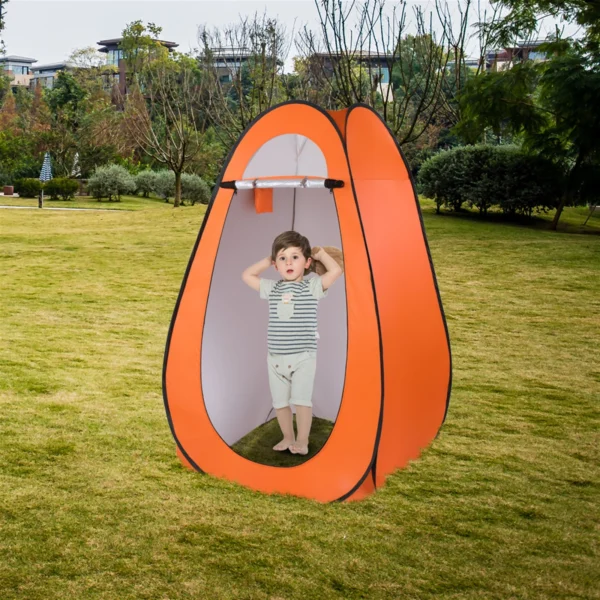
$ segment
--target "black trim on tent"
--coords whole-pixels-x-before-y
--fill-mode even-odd
[[[331,179],[327,178],[324,183],[326,189],[344,188],[344,182],[341,180]]]
[[[343,501],[357,490],[364,481],[370,472],[373,480],[374,488],[377,489],[376,482],[376,471],[377,457],[383,424],[384,404],[385,389],[384,384],[384,360],[381,324],[375,284],[371,260],[367,240],[365,234],[363,222],[358,202],[351,165],[348,155],[347,140],[348,126],[348,119],[355,106],[351,106],[347,111],[345,121],[345,129],[346,135],[343,139],[344,149],[349,172],[351,185],[357,213],[363,237],[369,267],[370,277],[374,300],[379,337],[380,359],[380,384],[381,394],[379,419],[370,467],[365,474],[357,486],[349,493],[338,500]]]
[[[166,341],[163,361],[162,378],[162,383],[163,401],[170,429],[177,446],[180,451],[193,468],[202,474],[204,472],[191,458],[187,453],[178,439],[176,434],[169,407],[166,386],[166,370],[171,339],[174,326],[179,309],[180,304],[187,282],[189,275],[202,235],[209,217],[221,184],[222,178],[229,163],[241,140],[250,127],[255,123],[255,118],[250,124],[243,134],[231,148],[214,188],[197,237],[189,259],[170,323]]]
[[[304,104],[311,105],[307,102],[298,102],[290,101],[275,106],[265,111],[256,117],[239,138],[234,148],[236,148],[253,125],[257,122],[264,116],[273,110],[281,106],[289,104]],[[237,455],[246,460],[253,463],[268,467],[274,466],[263,463],[259,463],[246,458],[235,451],[223,438],[213,423],[208,410],[206,410],[207,417],[215,432],[219,437],[225,446],[226,446]],[[207,299],[207,303],[210,294],[214,272],[216,264],[216,258],[218,255],[225,225],[231,209],[232,202],[230,198],[230,201],[224,223],[221,233],[219,237],[219,241],[211,275],[209,287],[209,293]],[[312,456],[310,458],[299,465],[293,465],[287,466],[279,465],[273,468],[279,468],[292,469],[302,465],[311,460],[324,448],[327,442]],[[235,187],[235,181],[229,181],[227,182],[221,182],[221,187],[228,189],[231,189],[231,184],[233,184],[233,189],[237,190]],[[222,176],[225,172],[231,157],[234,154],[230,154],[222,170]],[[334,204],[336,211],[338,227],[339,230],[339,215],[334,195]],[[344,377],[344,384],[340,401],[340,406],[338,409],[338,415],[341,408],[341,401],[343,397],[343,390],[345,389],[346,377]],[[207,313],[205,312],[203,327],[203,332],[205,327]],[[290,189],[294,189],[294,212],[295,210],[295,198],[296,188],[287,188]],[[328,114],[325,113],[332,123],[335,126],[335,124]],[[347,347],[346,349],[346,367],[344,371],[346,373],[347,363]],[[199,343],[202,350],[203,338]],[[200,388],[202,389],[202,379],[200,379]],[[340,181],[342,185],[336,187],[343,187],[343,182],[344,181]],[[346,302],[346,312],[348,315],[347,302]],[[201,365],[199,365],[199,371],[201,374]],[[335,127],[339,134],[339,128]],[[193,262],[194,255],[190,261]],[[239,190],[242,191],[251,191],[249,190]],[[337,181],[339,180],[328,180],[331,181]],[[340,230],[340,238],[341,236],[341,228]],[[203,389],[202,391],[204,399]]]

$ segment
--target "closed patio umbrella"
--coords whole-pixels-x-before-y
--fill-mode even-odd
[[[46,182],[52,179],[51,161],[49,152],[46,152],[40,174],[39,179],[42,183]],[[43,208],[43,188],[40,193],[39,202],[39,208]]]

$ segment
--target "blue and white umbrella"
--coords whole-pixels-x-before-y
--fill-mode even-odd
[[[39,178],[40,182],[46,182],[52,179],[52,173],[50,156],[49,152],[46,151],[43,163]],[[44,194],[42,187],[38,201],[39,208],[43,208]]]
[[[45,155],[41,171],[39,178],[40,181],[44,182],[48,181],[52,179],[52,173],[50,156],[49,152],[46,152]]]

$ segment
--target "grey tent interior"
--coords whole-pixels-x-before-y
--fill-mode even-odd
[[[293,229],[306,236],[312,245],[343,247],[333,192],[327,189],[284,188],[273,190],[273,212],[257,214],[254,207],[254,194],[252,190],[238,190],[233,195],[223,230],[212,276],[201,353],[201,384],[207,412],[216,431],[227,444],[231,445],[274,416],[267,376],[267,336],[268,310],[266,301],[241,281],[241,274],[245,268],[270,254],[272,242],[281,232]],[[328,292],[327,297],[319,302],[319,331],[317,371],[313,396],[314,416],[335,421],[340,406],[345,376],[347,344],[346,282],[343,277]],[[259,149],[247,166],[243,179],[297,175],[335,178],[336,173],[329,173],[323,152],[311,140],[299,135],[283,135],[272,139]],[[272,267],[261,276],[278,280],[277,272]]]

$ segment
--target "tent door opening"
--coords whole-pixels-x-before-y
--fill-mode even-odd
[[[274,417],[267,373],[267,343],[268,303],[241,281],[241,274],[246,267],[270,253],[272,242],[277,235],[292,228],[306,236],[312,245],[332,245],[343,249],[333,191],[326,188],[282,188],[273,188],[273,212],[256,213],[254,189],[241,189],[233,192],[213,271],[206,315],[201,356],[201,385],[207,412],[216,431],[227,444],[232,446]],[[313,397],[313,412],[319,429],[319,420],[334,422],[339,411],[344,384],[347,349],[347,324],[345,280],[342,276],[319,303],[317,369]],[[279,276],[274,269],[269,269],[261,277],[278,280]]]

